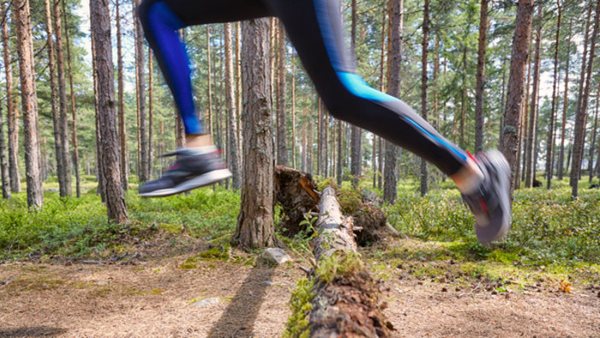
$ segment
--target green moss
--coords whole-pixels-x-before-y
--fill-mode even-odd
[[[316,270],[316,277],[326,283],[332,282],[336,277],[351,274],[364,268],[364,265],[360,258],[360,254],[352,252],[339,252],[331,255],[331,256],[321,259]]]
[[[308,338],[310,334],[309,321],[309,315],[312,308],[312,302],[315,296],[313,290],[314,284],[313,280],[303,278],[299,280],[297,285],[291,296],[290,303],[290,307],[292,312],[288,319],[283,337],[288,338]]]

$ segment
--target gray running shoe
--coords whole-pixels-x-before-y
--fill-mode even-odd
[[[475,229],[479,242],[485,245],[504,238],[510,229],[512,217],[511,213],[510,190],[510,179],[511,173],[509,165],[502,153],[496,150],[486,152],[475,155],[474,159],[483,173],[484,177],[478,189],[474,192],[470,194],[462,194],[463,199],[475,216],[476,220]]]
[[[143,197],[162,197],[180,193],[204,186],[209,185],[228,178],[232,175],[221,158],[219,151],[214,146],[204,150],[182,148],[162,156],[177,156],[175,163],[159,178],[155,180],[147,182],[139,187],[139,194]]]

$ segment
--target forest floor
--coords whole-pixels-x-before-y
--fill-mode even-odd
[[[140,199],[133,188],[127,196],[130,222],[124,225],[107,223],[104,206],[93,190],[95,184],[90,178],[83,198],[60,198],[48,186],[43,210],[33,213],[28,211],[25,194],[18,194],[9,200],[0,200],[0,337],[281,337],[286,329],[291,294],[310,263],[306,259],[310,239],[302,235],[289,239],[277,234],[295,260],[275,268],[256,263],[260,252],[243,253],[231,249],[228,242],[235,228],[240,199],[239,194],[222,188],[199,189],[190,194],[151,200]],[[395,328],[394,335],[398,337],[600,337],[600,193],[582,184],[582,198],[572,202],[566,182],[558,182],[553,190],[525,189],[516,191],[512,232],[505,241],[488,248],[479,245],[473,233],[471,216],[454,190],[441,184],[425,198],[418,196],[418,181],[404,181],[400,183],[398,203],[384,207],[388,220],[402,235],[362,249],[362,255],[374,276],[383,281],[385,312]],[[342,207],[350,209],[360,200],[360,194],[343,187],[339,197]]]
[[[236,253],[225,259],[201,253],[214,252],[199,243],[188,247],[192,252],[161,257],[150,255],[121,262],[86,261],[42,263],[16,262],[0,265],[0,337],[166,337],[281,337],[290,311],[287,303],[298,279],[304,274],[298,267],[308,264],[297,256],[295,262],[274,268],[255,264],[255,255]],[[439,259],[430,259],[435,250],[445,250],[438,243],[402,238],[391,239],[376,248],[365,249],[363,253],[375,275],[384,281],[385,299],[388,305],[386,313],[396,330],[394,336],[461,337],[596,337],[600,335],[600,281],[597,274],[582,270],[572,278],[573,284],[568,291],[555,273],[502,266],[495,268],[487,262],[475,267],[473,262],[448,260],[436,254]],[[494,279],[493,272],[503,277]],[[421,255],[429,255],[425,261]]]

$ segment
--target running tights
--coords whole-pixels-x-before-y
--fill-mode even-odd
[[[316,89],[329,111],[335,118],[346,121],[376,134],[412,152],[433,164],[449,176],[455,174],[467,163],[467,153],[441,136],[436,130],[402,101],[369,87],[356,72],[354,56],[345,45],[339,0],[144,0],[137,10],[147,39],[157,59],[172,94],[188,135],[202,134],[203,130],[194,105],[189,62],[184,45],[181,41],[178,32],[182,27],[213,23],[222,23],[273,16],[278,17],[283,23],[284,27]]]

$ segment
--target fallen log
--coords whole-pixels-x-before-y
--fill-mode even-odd
[[[358,253],[353,228],[352,218],[343,216],[333,188],[329,187],[322,192],[319,207],[319,216],[316,226],[319,235],[313,240],[313,252],[317,261],[317,266],[314,271],[312,292],[314,296],[309,317],[310,337],[390,337],[393,326],[386,319],[382,311],[386,305],[380,301],[381,285],[372,278],[362,262]]]

